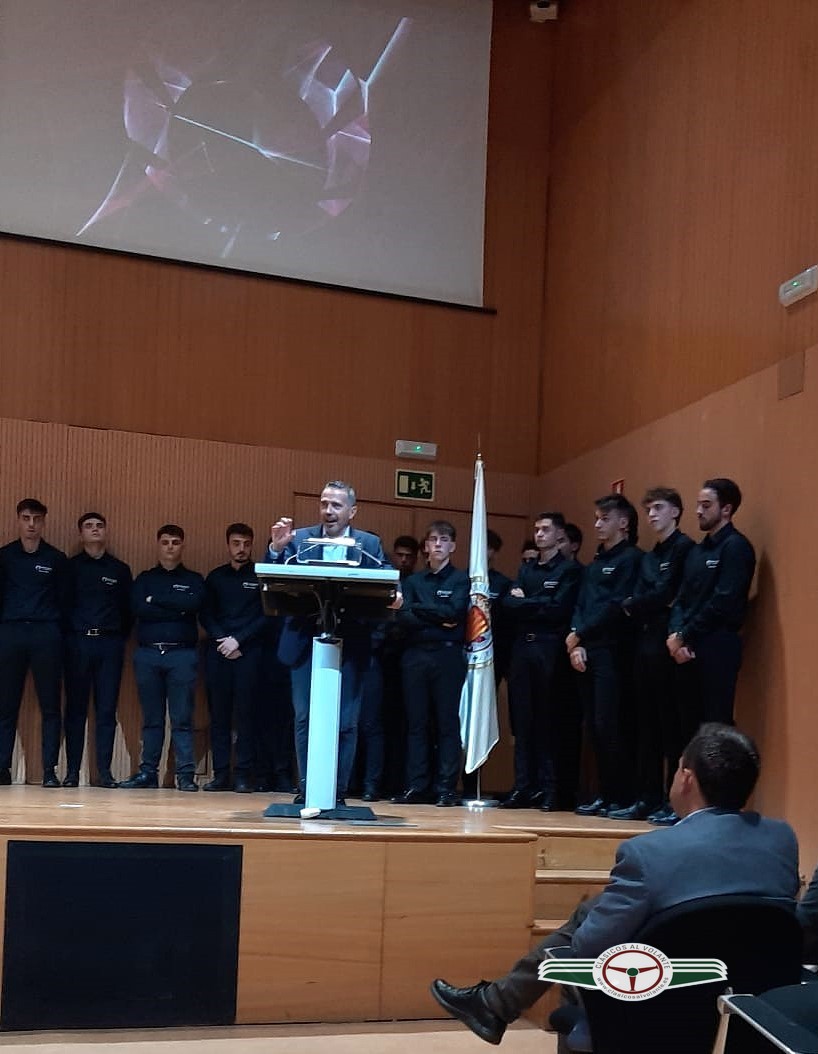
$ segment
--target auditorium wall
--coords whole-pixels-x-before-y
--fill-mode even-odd
[[[55,246],[0,238],[0,279],[4,308],[0,332],[0,416],[92,427],[384,459],[391,457],[396,437],[438,442],[441,464],[466,467],[472,463],[479,434],[484,455],[496,472],[536,472],[551,64],[553,31],[530,23],[525,2],[497,0],[493,33],[486,205],[485,312],[411,302]]]
[[[675,411],[818,341],[818,299],[814,297],[786,311],[777,302],[778,284],[818,261],[818,139],[812,132],[818,122],[818,5],[811,0],[790,0],[785,6],[761,0],[582,0],[561,4],[555,50],[549,193],[547,274],[540,448],[543,472]]]
[[[293,515],[304,526],[317,520],[318,496],[327,478],[351,480],[361,494],[357,524],[382,534],[387,548],[398,533],[421,535],[427,522],[437,514],[453,521],[458,529],[461,567],[467,562],[473,470],[439,466],[436,470],[436,500],[432,506],[395,499],[395,462],[364,457],[318,454],[282,448],[260,447],[0,418],[0,449],[4,463],[0,479],[0,544],[16,536],[15,504],[24,496],[39,497],[49,508],[45,539],[72,555],[78,551],[77,517],[85,511],[101,511],[109,520],[110,550],[130,564],[135,574],[156,563],[156,529],[166,522],[181,524],[186,532],[185,565],[204,574],[227,559],[224,528],[233,521],[249,522],[257,532],[256,557],[262,556],[270,524],[281,515]],[[513,575],[526,529],[532,477],[489,471],[487,481],[489,523],[508,541],[497,562],[500,568]],[[135,770],[139,757],[140,719],[130,662],[122,686],[113,773],[120,779]],[[25,694],[14,761],[14,779],[35,782],[41,778],[39,717],[30,679]],[[510,743],[507,734],[486,772],[487,787],[505,788],[511,781]],[[199,774],[209,772],[206,701],[200,682],[195,720]]]
[[[818,860],[818,832],[813,811],[815,792],[812,770],[818,738],[818,709],[815,702],[815,631],[818,606],[818,579],[811,572],[813,533],[818,511],[814,481],[818,475],[818,347],[811,347],[804,358],[804,390],[785,397],[779,395],[798,387],[791,379],[800,374],[800,355],[780,367],[774,365],[580,456],[541,477],[537,488],[540,505],[560,504],[586,532],[585,561],[593,553],[593,499],[609,491],[613,480],[625,479],[625,493],[637,504],[648,485],[676,485],[687,506],[680,526],[697,541],[700,537],[695,518],[695,497],[703,479],[722,474],[738,480],[745,496],[735,522],[755,546],[758,562],[745,638],[745,653],[736,707],[736,721],[758,738],[763,758],[763,774],[755,805],[769,815],[786,817],[797,829],[802,849],[802,868],[809,876]],[[640,542],[646,548],[654,543],[643,517]]]

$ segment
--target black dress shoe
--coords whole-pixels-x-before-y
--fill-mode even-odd
[[[608,808],[607,804],[602,798],[598,798],[593,801],[579,806],[575,810],[575,814],[582,816],[606,815]]]
[[[112,775],[109,771],[105,772],[104,771],[99,773],[96,781],[95,782],[95,786],[107,789],[114,789],[120,785],[113,779]]]
[[[433,798],[425,791],[410,788],[401,794],[396,796],[392,799],[394,804],[431,804]]]
[[[539,807],[540,811],[547,812],[553,812],[557,811],[557,804],[555,796],[550,794],[544,794],[540,802]]]
[[[77,788],[79,785],[79,774],[77,773],[69,772],[64,779],[62,783],[62,787],[73,788]]]
[[[61,786],[60,782],[55,773],[54,769],[46,769],[44,771],[42,785],[43,787],[52,788],[58,788]]]
[[[191,792],[197,792],[199,788],[192,774],[188,773],[182,773],[176,776],[176,783],[178,791]]]
[[[362,801],[375,802],[380,800],[380,796],[376,787],[367,787],[362,794]]]
[[[156,773],[139,772],[119,784],[120,787],[126,789],[158,789],[158,777]]]
[[[472,987],[458,988],[450,985],[442,979],[436,979],[431,986],[431,993],[440,1006],[452,1016],[466,1025],[472,1032],[485,1041],[494,1045],[499,1045],[506,1029],[506,1023],[490,1009],[485,999],[484,991],[488,986],[488,982],[482,981]]]
[[[519,809],[531,807],[531,796],[526,792],[515,790],[498,806],[505,809]]]
[[[460,806],[462,802],[461,796],[453,792],[442,792],[435,803],[437,807],[453,807]]]
[[[346,808],[347,804],[345,797],[339,797],[336,799],[335,806],[338,808]]]
[[[305,805],[306,799],[304,791],[299,791],[295,794],[292,805]]]
[[[203,786],[201,790],[208,792],[216,792],[229,791],[233,789],[233,785],[228,775],[219,774]]]
[[[12,781],[11,774],[9,769],[0,769],[0,786],[8,786],[12,785]]]
[[[680,818],[671,807],[661,813],[653,814],[647,818],[650,823],[657,826],[664,826],[669,827],[674,825],[679,822]]]
[[[655,806],[649,804],[643,800],[638,800],[630,806],[625,808],[619,809],[610,808],[607,815],[609,819],[617,820],[632,821],[645,819],[654,812]]]
[[[254,789],[254,785],[247,779],[242,777],[237,777],[233,788],[236,793],[243,793],[245,794],[252,793]]]

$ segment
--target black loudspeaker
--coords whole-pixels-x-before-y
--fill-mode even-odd
[[[8,841],[0,1029],[9,1030],[119,1028],[229,1024],[235,1021],[242,854],[241,846]]]

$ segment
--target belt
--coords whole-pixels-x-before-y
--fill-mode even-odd
[[[82,636],[93,638],[102,637],[110,637],[121,636],[121,632],[118,630],[99,628],[91,628],[84,631],[76,631]]]
[[[541,632],[529,632],[517,637],[527,643],[536,642],[541,642],[549,640],[559,639],[560,634],[556,632],[539,631]]]
[[[195,647],[195,645],[186,643],[176,642],[150,642],[142,645],[142,646],[156,649],[162,654],[169,650],[180,649],[191,649]]]

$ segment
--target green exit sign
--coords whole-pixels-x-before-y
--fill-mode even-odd
[[[430,502],[434,500],[435,493],[435,474],[431,472],[409,471],[397,469],[395,475],[395,497],[401,499]]]

